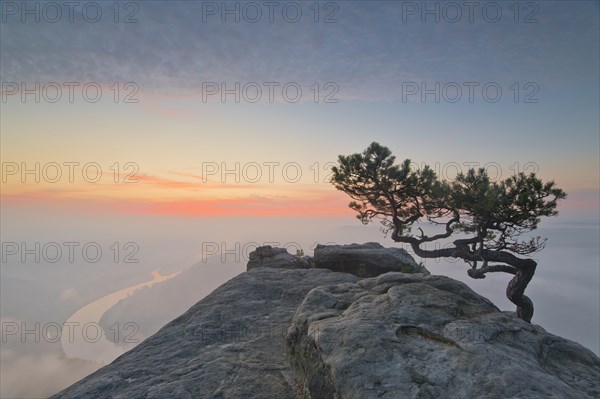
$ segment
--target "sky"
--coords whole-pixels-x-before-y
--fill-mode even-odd
[[[270,8],[260,3],[178,2],[152,1],[70,7],[33,3],[28,10],[19,3],[3,2],[1,33],[3,204],[43,203],[85,212],[166,213],[200,217],[215,216],[347,215],[344,196],[327,183],[328,170],[338,155],[361,151],[373,140],[389,146],[398,158],[438,166],[438,173],[449,178],[470,165],[489,166],[490,174],[506,177],[518,170],[535,171],[544,179],[553,179],[571,195],[562,207],[577,209],[577,217],[598,214],[598,2],[535,2],[515,8],[504,2],[483,3],[473,8],[436,2],[356,2],[288,3]]]
[[[534,172],[544,180],[552,180],[569,195],[558,207],[559,216],[540,222],[550,238],[531,289],[539,323],[551,331],[578,341],[598,352],[598,244],[594,244],[600,221],[600,4],[596,1],[469,2],[355,1],[240,2],[166,1],[25,2],[0,0],[0,121],[2,269],[3,295],[0,319],[61,321],[94,299],[148,279],[150,271],[160,269],[165,276],[201,260],[206,242],[226,250],[254,243],[301,243],[310,255],[316,242],[379,241],[395,245],[374,226],[363,227],[348,207],[349,198],[330,185],[331,169],[339,156],[363,151],[374,140],[390,148],[398,160],[411,159],[414,169],[429,164],[443,180],[471,167],[484,167],[495,181],[519,172]],[[82,261],[34,264],[15,255],[6,263],[4,243],[76,243],[100,242],[106,256],[98,264]],[[48,381],[55,380],[54,391],[73,382],[73,365],[63,366],[67,379],[58,378],[48,370],[58,369],[56,361],[27,360],[21,347],[12,347],[3,364],[9,364],[22,392],[48,392]],[[479,289],[460,267],[450,273],[498,302],[504,298],[505,281],[489,279]],[[122,252],[131,241],[140,248],[136,265],[110,261],[112,243],[118,242]],[[37,385],[30,383],[29,373],[44,375]],[[444,266],[429,265],[433,272],[444,273]],[[39,372],[35,365],[48,365],[46,373]]]

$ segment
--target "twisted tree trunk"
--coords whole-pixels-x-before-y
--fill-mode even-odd
[[[497,251],[483,250],[475,254],[469,250],[465,243],[470,240],[455,240],[455,247],[430,250],[421,249],[420,244],[428,241],[431,239],[421,240],[414,237],[401,236],[396,229],[392,234],[393,241],[410,244],[416,255],[422,258],[439,258],[446,257],[459,258],[468,261],[476,261],[485,260],[486,262],[494,262],[503,263],[498,265],[484,266],[477,269],[473,268],[468,270],[468,275],[473,278],[485,278],[485,274],[489,272],[504,272],[515,275],[507,285],[506,294],[507,298],[517,306],[516,313],[518,317],[530,324],[534,311],[532,300],[523,293],[533,277],[537,264],[533,259],[523,259],[516,256],[509,252],[503,251]]]
[[[507,285],[506,294],[507,298],[518,307],[516,313],[518,317],[530,323],[534,312],[533,302],[524,294],[525,289],[535,273],[536,263],[532,260],[532,264],[520,269]]]

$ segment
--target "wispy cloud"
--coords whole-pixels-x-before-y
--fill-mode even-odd
[[[143,174],[139,174],[133,178],[143,184],[150,184],[161,188],[170,189],[200,190],[204,187],[197,182],[187,182],[168,179],[155,176],[147,175]]]
[[[336,81],[340,87],[339,97],[351,99],[377,99],[398,97],[402,81],[440,81],[498,79],[558,78],[573,70],[572,79],[595,78],[598,50],[591,47],[598,33],[597,9],[591,4],[541,3],[537,24],[514,23],[508,9],[499,24],[486,23],[479,18],[473,24],[463,17],[459,23],[421,23],[419,14],[403,23],[402,2],[339,2],[338,23],[315,23],[308,16],[297,23],[287,23],[280,18],[273,23],[264,20],[255,24],[242,21],[222,23],[218,15],[202,22],[202,2],[139,2],[138,24],[114,24],[109,17],[94,25],[78,20],[73,23],[2,23],[2,56],[0,63],[3,81],[58,81],[137,82],[141,90],[168,93],[198,93],[203,82],[296,82],[303,83]],[[589,59],[587,64],[578,63],[574,72],[573,60]],[[179,111],[162,107],[160,111],[176,115]],[[540,69],[539,59],[544,59],[544,68]]]

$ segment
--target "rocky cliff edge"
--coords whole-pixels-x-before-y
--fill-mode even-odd
[[[319,247],[314,258],[294,256],[281,249],[261,247],[250,257],[248,270],[224,284],[142,343],[113,362],[59,393],[52,398],[314,398],[501,398],[600,398],[600,359],[581,345],[546,332],[543,328],[523,321],[510,312],[503,312],[461,282],[442,276],[432,276],[401,250],[383,248],[378,244],[369,243],[361,245]]]

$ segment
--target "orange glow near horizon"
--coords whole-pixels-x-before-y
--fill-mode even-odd
[[[193,198],[185,195],[180,197],[168,196],[118,198],[109,196],[72,195],[78,191],[68,193],[59,191],[42,190],[19,193],[7,193],[3,190],[0,196],[2,203],[7,207],[31,207],[84,212],[92,214],[166,215],[181,217],[205,218],[220,217],[353,217],[356,213],[347,206],[350,200],[344,193],[331,190],[316,190],[303,194],[297,191],[289,191],[284,195],[259,195],[248,193],[243,196],[244,190],[240,190],[235,197],[210,196]],[[600,208],[599,198],[590,196],[588,191],[575,192],[559,204],[559,211],[568,211]]]
[[[175,171],[160,173],[138,173],[130,178],[131,183],[125,183],[122,176],[116,184],[112,172],[103,170],[102,179],[94,183],[82,180],[71,182],[63,180],[54,183],[42,180],[38,184],[31,178],[24,180],[20,175],[4,176],[0,195],[3,205],[17,207],[33,207],[69,211],[74,210],[95,214],[164,215],[198,218],[223,217],[328,217],[352,217],[356,213],[348,208],[349,198],[346,194],[336,190],[332,185],[322,182],[316,183],[309,178],[295,183],[242,182],[237,183],[204,178],[198,174]],[[559,205],[559,210],[599,209],[600,205],[597,195],[593,195],[593,190],[577,190]]]
[[[329,186],[306,188],[299,186],[289,188],[272,185],[273,187],[258,186],[254,188],[242,185],[208,185],[202,189],[198,189],[198,184],[194,183],[169,181],[161,178],[143,176],[138,179],[143,186],[133,185],[121,187],[106,186],[104,191],[100,185],[95,190],[91,188],[71,187],[67,189],[50,189],[46,187],[21,187],[17,191],[14,186],[9,190],[3,190],[1,195],[2,203],[6,206],[29,207],[47,207],[55,209],[76,210],[91,213],[108,214],[167,215],[197,217],[255,217],[288,216],[292,217],[313,216],[346,216],[354,214],[348,207],[349,198]]]

